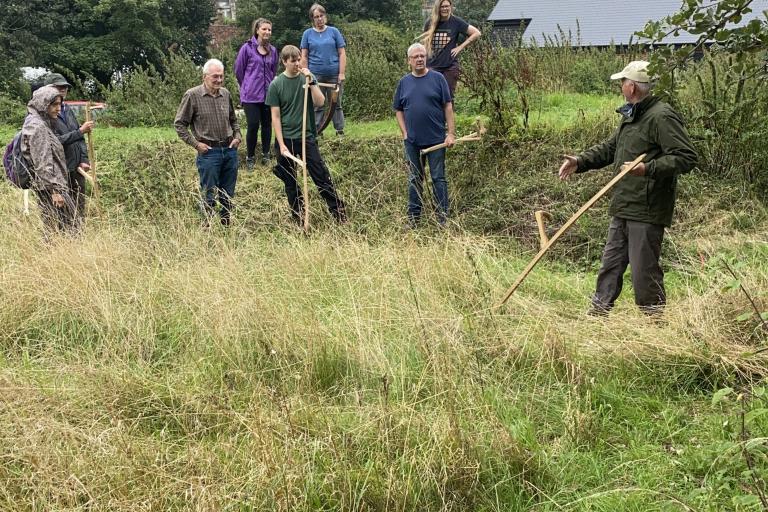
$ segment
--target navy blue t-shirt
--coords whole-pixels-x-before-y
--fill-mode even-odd
[[[427,64],[429,68],[442,70],[447,69],[453,66],[457,59],[451,56],[451,52],[458,44],[459,36],[468,36],[469,25],[466,21],[458,17],[451,15],[448,20],[438,22],[434,35],[431,42],[432,52],[428,60]],[[424,29],[428,29],[430,21],[428,19]]]
[[[445,77],[439,72],[430,70],[424,75],[418,78],[411,73],[404,76],[399,82],[393,99],[393,109],[404,113],[408,142],[418,146],[430,146],[444,142],[446,135],[446,122],[444,108],[446,104],[451,102],[450,91]]]

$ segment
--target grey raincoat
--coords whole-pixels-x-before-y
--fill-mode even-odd
[[[62,145],[54,131],[56,120],[51,118],[47,112],[48,107],[61,95],[54,86],[45,86],[35,91],[32,98],[27,105],[28,114],[22,127],[21,148],[23,154],[32,165],[33,175],[31,188],[38,191],[46,191],[65,194],[68,190],[68,179],[65,153]]]

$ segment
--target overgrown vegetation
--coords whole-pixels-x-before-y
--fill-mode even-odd
[[[761,394],[768,366],[767,336],[754,318],[743,319],[751,305],[716,254],[730,254],[741,263],[732,269],[761,306],[767,302],[765,211],[736,233],[731,227],[744,221],[725,197],[711,195],[700,177],[686,177],[679,218],[666,249],[670,306],[662,325],[645,319],[626,298],[607,321],[593,321],[582,315],[593,283],[593,259],[579,260],[601,244],[604,216],[599,210],[530,279],[503,312],[487,309],[525,263],[520,248],[536,246],[531,209],[546,205],[559,217],[593,193],[596,181],[560,186],[549,172],[562,144],[603,135],[578,126],[545,143],[526,138],[497,150],[459,147],[448,157],[457,215],[448,233],[433,226],[403,237],[405,183],[397,137],[322,142],[338,185],[350,205],[351,225],[337,229],[312,197],[314,233],[309,238],[290,227],[281,186],[265,167],[240,177],[236,226],[202,231],[194,214],[195,171],[190,151],[175,140],[171,130],[103,130],[98,136],[102,195],[83,238],[45,246],[39,237],[37,216],[20,216],[18,191],[2,188],[0,241],[2,274],[0,324],[0,445],[0,509],[185,510],[605,510],[700,509],[757,510],[768,461],[762,433],[768,426]],[[496,158],[500,165],[481,169],[470,162]]]
[[[159,66],[135,68],[108,94],[113,123],[143,127],[106,128],[101,122],[95,133],[100,191],[82,238],[43,244],[37,214],[22,216],[20,191],[0,184],[0,368],[0,510],[133,511],[137,510],[540,511],[767,510],[768,352],[768,210],[765,205],[765,84],[733,65],[724,51],[711,51],[679,73],[677,101],[701,154],[700,168],[682,179],[675,223],[665,239],[663,261],[670,304],[660,323],[642,316],[625,292],[612,316],[597,320],[584,315],[607,225],[604,202],[581,219],[501,311],[490,309],[539,245],[533,210],[546,209],[559,226],[606,181],[600,172],[563,184],[554,175],[562,154],[584,148],[606,137],[615,128],[618,96],[605,78],[633,57],[609,52],[581,52],[561,43],[506,51],[478,44],[476,57],[465,56],[466,81],[458,97],[459,134],[466,133],[479,114],[494,128],[484,141],[455,147],[447,153],[453,215],[447,231],[428,223],[415,232],[402,233],[407,183],[398,130],[382,122],[360,128],[359,118],[388,118],[393,85],[405,69],[405,38],[382,25],[354,21],[344,26],[352,56],[346,110],[353,117],[345,138],[328,137],[319,143],[350,212],[350,224],[336,227],[311,191],[312,233],[307,237],[290,224],[282,186],[265,166],[239,176],[235,225],[202,229],[196,211],[197,179],[192,150],[180,142],[169,125],[182,92],[201,80],[194,59],[174,53]],[[18,128],[0,125],[0,140],[7,140]]]

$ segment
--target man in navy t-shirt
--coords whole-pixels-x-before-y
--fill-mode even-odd
[[[455,127],[453,109],[448,83],[443,75],[426,67],[426,48],[420,43],[415,43],[408,48],[408,59],[411,72],[403,77],[398,84],[393,101],[393,107],[404,141],[405,152],[409,167],[409,190],[408,209],[409,225],[414,228],[421,216],[424,172],[424,162],[420,154],[420,150],[445,142],[451,148],[455,141]],[[445,158],[446,148],[427,153],[437,212],[437,218],[440,225],[444,225],[448,215],[448,189],[445,174]]]

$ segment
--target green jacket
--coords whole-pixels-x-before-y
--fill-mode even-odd
[[[613,173],[618,173],[622,164],[633,160],[643,153],[647,154],[644,160],[646,167],[645,177],[627,175],[614,186],[609,214],[620,218],[667,226],[671,224],[674,207],[678,174],[689,172],[697,164],[697,155],[679,115],[667,104],[655,97],[650,96],[635,105],[630,113],[627,105],[616,111],[625,115],[619,127],[609,139],[581,153],[577,158],[577,173],[612,165]]]

